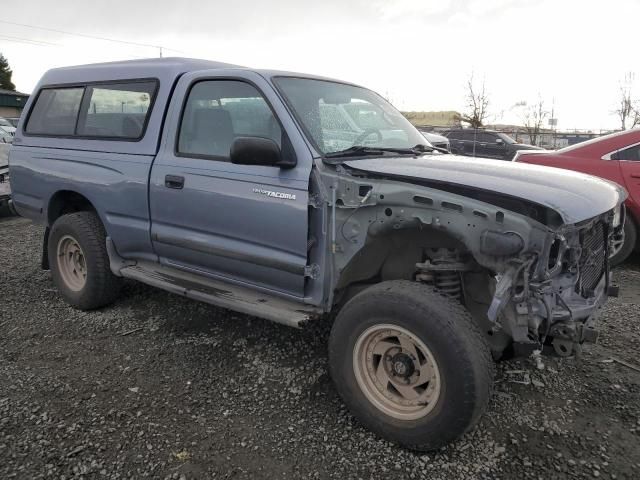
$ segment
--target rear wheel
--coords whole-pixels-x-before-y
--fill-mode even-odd
[[[624,262],[633,251],[635,249],[637,240],[637,229],[635,223],[631,218],[627,217],[622,230],[618,233],[614,235],[611,247],[612,251],[609,259],[611,266],[616,266]]]
[[[417,450],[434,450],[455,439],[474,426],[486,408],[491,392],[494,366],[487,343],[467,311],[456,301],[438,294],[429,286],[407,281],[391,281],[376,285],[358,294],[345,305],[337,317],[331,332],[329,348],[330,369],[338,391],[349,408],[362,424],[380,436]]]
[[[119,295],[121,280],[110,271],[108,255],[106,249],[106,236],[103,225],[97,215],[92,212],[78,212],[61,216],[54,223],[48,238],[48,256],[53,280],[59,292],[68,303],[82,310],[96,309],[110,303]]]

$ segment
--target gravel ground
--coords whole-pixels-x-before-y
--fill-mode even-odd
[[[586,348],[580,359],[545,359],[545,370],[537,370],[530,359],[499,364],[494,399],[478,427],[454,444],[434,454],[415,454],[375,437],[352,418],[336,394],[327,373],[326,325],[300,331],[212,307],[131,282],[114,306],[86,314],[68,307],[54,291],[49,273],[39,269],[41,229],[20,218],[0,218],[0,280],[2,299],[0,306],[0,478],[176,478],[270,478],[417,478],[440,479],[508,478],[640,478],[640,373],[618,361],[639,365],[637,354],[640,343],[640,255],[617,272],[623,291],[622,298],[610,300],[603,314],[600,344]]]

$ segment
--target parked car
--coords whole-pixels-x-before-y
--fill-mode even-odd
[[[618,226],[625,190],[615,184],[562,170],[446,155],[433,150],[421,134],[394,108],[380,96],[360,86],[310,75],[244,68],[216,62],[163,58],[55,69],[46,72],[30,98],[10,152],[10,178],[17,212],[44,225],[42,265],[49,269],[58,292],[70,304],[82,310],[100,308],[116,300],[123,276],[187,297],[297,327],[335,317],[329,341],[329,367],[338,391],[357,419],[379,435],[417,450],[433,450],[455,439],[478,421],[490,398],[495,358],[508,350],[524,356],[544,348],[569,356],[578,344],[596,339],[595,315],[611,292],[606,258],[611,234]],[[323,104],[363,112],[370,126],[359,131],[323,111]]]
[[[633,129],[628,131],[611,134],[580,143],[555,151],[530,152],[520,151],[513,160],[518,162],[556,167],[591,174],[615,182],[629,190],[629,195],[625,203],[627,213],[624,228],[616,237],[612,246],[611,259],[612,265],[617,265],[623,262],[635,249],[639,248],[638,237],[638,227],[640,223],[640,129]]]
[[[9,203],[11,196],[10,185],[8,175],[8,162],[9,142],[4,142],[2,137],[0,135],[0,212]],[[13,139],[11,135],[6,134],[9,138]]]
[[[466,128],[458,128],[444,131],[441,133],[449,139],[452,153],[468,156],[479,157],[503,160],[511,160],[517,151],[522,150],[541,150],[541,148],[530,145],[517,143],[514,139],[503,133],[491,130]]]
[[[15,135],[16,127],[11,124],[8,120],[2,117],[0,117],[0,128],[11,135]]]
[[[12,143],[13,141],[14,136],[12,134],[0,127],[0,143]]]
[[[442,135],[437,134],[433,132],[421,131],[420,132],[427,140],[431,145],[440,149],[445,150],[449,152],[451,151],[450,142],[448,138]]]
[[[19,117],[9,117],[5,119],[13,126],[17,128],[17,126],[19,121]]]

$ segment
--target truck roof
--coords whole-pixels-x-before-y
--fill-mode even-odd
[[[175,57],[166,57],[164,58],[157,58],[100,63],[56,68],[48,70],[43,76],[40,82],[40,86],[70,83],[139,78],[158,78],[161,82],[167,80],[171,82],[181,74],[192,71],[233,68],[245,68],[238,65],[214,61]]]
[[[91,138],[79,136],[66,137],[62,135],[31,135],[23,134],[24,126],[20,125],[14,143],[27,146],[100,151],[151,156],[157,153],[165,114],[178,78],[185,74],[215,70],[233,72],[241,71],[254,73],[266,79],[279,75],[301,77],[319,80],[331,80],[320,76],[272,70],[256,69],[222,62],[178,57],[158,58],[121,61],[73,66],[50,69],[45,73],[36,87],[35,92],[40,92],[42,88],[48,87],[85,86],[93,83],[97,84],[112,82],[148,79],[158,79],[158,85],[152,109],[147,119],[146,132],[142,138],[134,142],[128,141],[114,141],[108,138]],[[25,107],[25,125],[32,106],[38,97],[39,93],[30,96]]]
[[[52,85],[140,78],[156,78],[161,81],[172,83],[178,77],[184,73],[195,71],[219,69],[247,69],[261,74],[266,77],[283,76],[292,76],[320,80],[335,81],[352,85],[357,85],[350,82],[312,74],[268,69],[257,69],[228,63],[198,59],[178,57],[164,57],[99,63],[55,68],[47,71],[41,79],[35,91],[44,86]]]

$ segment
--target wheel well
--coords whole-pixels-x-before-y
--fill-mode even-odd
[[[85,211],[91,211],[95,212],[96,210],[90,201],[83,195],[73,191],[57,191],[50,200],[47,211],[47,216],[48,224],[51,225],[61,216],[70,213]]]
[[[426,249],[437,248],[457,249],[462,252],[466,250],[465,246],[458,240],[448,233],[441,230],[427,227],[421,230],[398,230],[383,236],[368,238],[364,246],[352,258],[342,271],[337,287],[338,289],[362,282],[393,280],[412,280],[416,271],[416,263],[423,261]]]

